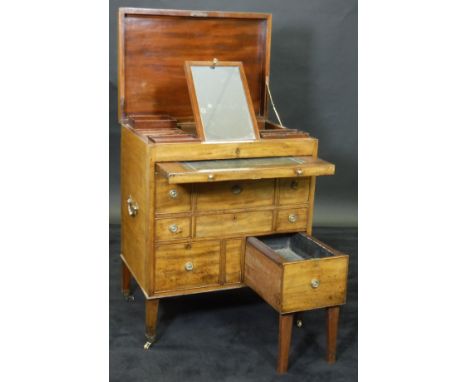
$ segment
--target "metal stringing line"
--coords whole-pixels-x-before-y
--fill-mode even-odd
[[[279,113],[278,113],[276,108],[271,94],[270,89],[268,82],[266,82],[267,91],[269,96],[270,101],[272,105],[273,109],[277,119],[278,119],[279,123],[281,127],[284,127],[280,118]]]

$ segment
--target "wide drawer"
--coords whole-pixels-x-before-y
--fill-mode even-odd
[[[344,304],[346,299],[346,291],[349,256],[335,250],[311,236],[300,233],[297,234],[279,235],[259,238],[251,237],[247,239],[245,257],[245,265],[244,282],[255,291],[274,308],[281,313],[285,313],[308,310]]]
[[[214,183],[203,183],[196,185],[197,194],[196,203],[196,210],[198,211],[235,209],[272,206],[274,202],[274,196],[275,182],[271,179],[266,180],[248,181],[234,181]]]
[[[272,157],[240,159],[231,159],[185,162],[166,162],[157,164],[157,171],[167,178],[169,184],[197,183],[227,181],[230,180],[265,179],[299,177],[306,177],[324,175],[333,175],[335,170],[335,165],[320,159],[309,156],[302,157]]]
[[[220,260],[220,241],[202,241],[202,242],[167,244],[156,246],[155,252],[155,291],[161,291],[175,290],[214,285],[219,284]]]
[[[272,230],[273,212],[271,209],[266,211],[243,212],[235,213],[228,213],[216,214],[197,216],[195,226],[195,237],[200,238],[209,237],[232,236],[247,234],[255,234],[271,232]]]

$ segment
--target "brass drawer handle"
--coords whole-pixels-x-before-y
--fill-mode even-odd
[[[128,212],[131,217],[135,217],[137,215],[139,208],[138,204],[137,203],[132,197],[131,195],[130,195],[127,200],[127,202]]]
[[[173,233],[176,233],[180,232],[179,229],[178,225],[177,224],[173,224],[169,226],[169,231]]]
[[[299,176],[303,175],[303,170],[299,168],[297,169],[296,170],[296,175]]]
[[[291,223],[293,223],[297,222],[298,217],[297,214],[290,214],[288,217],[288,221]]]
[[[232,193],[236,195],[240,194],[243,190],[241,186],[236,184],[237,185],[232,186],[231,191]]]
[[[319,287],[320,283],[321,282],[317,279],[312,279],[310,283],[312,288],[314,288],[314,289]]]
[[[177,198],[178,194],[177,190],[175,189],[171,189],[169,192],[169,196],[173,199]]]
[[[193,263],[191,262],[187,262],[185,265],[185,270],[188,271],[192,271],[194,267],[193,268]]]

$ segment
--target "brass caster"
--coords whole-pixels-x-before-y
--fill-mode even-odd
[[[129,292],[131,291],[123,291],[123,294],[125,301],[130,302],[134,301],[134,296]]]
[[[153,343],[149,341],[147,341],[144,345],[144,349],[147,350],[149,350]]]
[[[301,328],[303,325],[303,323],[301,319],[298,319],[296,322],[296,326],[299,328]]]

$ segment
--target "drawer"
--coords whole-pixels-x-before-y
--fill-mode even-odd
[[[260,238],[251,237],[247,239],[245,257],[244,283],[255,291],[274,308],[281,313],[288,313],[344,304],[346,297],[347,278],[349,257],[310,236],[301,233],[297,234],[279,235]]]
[[[272,231],[272,223],[273,211],[255,211],[253,212],[230,213],[220,214],[204,215],[196,217],[195,236],[199,238],[208,237],[213,237],[248,234],[264,233]]]
[[[241,282],[242,257],[243,247],[243,239],[229,239],[225,241],[225,282],[229,284],[230,283],[237,283]]]
[[[191,212],[191,185],[178,185],[176,184],[170,185],[165,178],[156,175],[155,184],[155,209],[156,213],[172,213]]]
[[[278,210],[277,212],[276,231],[304,231],[306,230],[308,215],[308,208],[298,208],[296,209],[290,209]]]
[[[267,180],[245,181],[234,181],[214,183],[202,183],[196,186],[197,194],[196,209],[199,211],[232,209],[268,206],[272,206],[274,202],[274,180],[268,178]]]
[[[308,202],[309,198],[310,182],[310,178],[294,178],[289,178],[279,179],[279,205],[299,204],[303,204]]]
[[[190,237],[190,227],[191,221],[190,217],[175,217],[171,218],[157,219],[155,223],[155,239],[158,241],[169,240],[182,239]]]
[[[219,284],[220,257],[220,241],[204,241],[202,242],[167,244],[156,246],[155,253],[155,291],[161,291],[175,290],[214,285]]]

